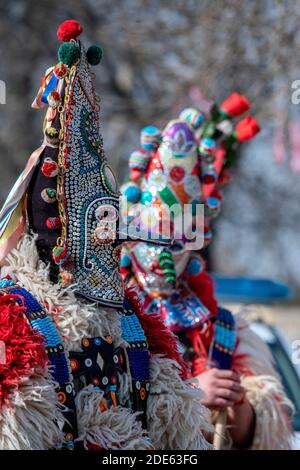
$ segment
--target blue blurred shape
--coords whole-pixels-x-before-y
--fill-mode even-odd
[[[242,277],[230,277],[213,274],[213,277],[216,285],[215,288],[217,299],[222,302],[241,303],[253,303],[268,304],[274,302],[289,300],[293,297],[293,292],[290,286],[267,279],[262,279]]]

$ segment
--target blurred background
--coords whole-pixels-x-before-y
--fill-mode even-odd
[[[96,71],[97,88],[102,100],[102,129],[107,154],[121,182],[126,176],[128,155],[138,146],[140,128],[148,123],[163,126],[184,107],[192,105],[207,111],[213,101],[221,101],[234,90],[247,96],[253,107],[252,111],[261,124],[262,132],[252,141],[244,146],[234,170],[234,182],[227,187],[223,210],[214,227],[216,234],[210,248],[211,267],[222,274],[261,276],[287,283],[295,289],[296,297],[300,299],[300,220],[299,213],[300,191],[300,105],[292,104],[292,83],[300,77],[300,2],[272,0],[246,2],[241,0],[172,0],[86,0],[76,1],[0,0],[0,79],[6,83],[6,105],[0,105],[0,203],[4,201],[8,191],[31,153],[41,142],[43,113],[30,107],[45,69],[57,61],[56,56],[59,43],[56,37],[57,26],[65,19],[74,18],[80,21],[84,27],[83,40],[87,46],[93,43],[100,44],[104,50],[104,60]]]

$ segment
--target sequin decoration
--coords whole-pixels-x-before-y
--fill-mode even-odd
[[[69,140],[66,152],[59,152],[60,181],[59,190],[59,197],[66,203],[59,208],[62,224],[62,233],[57,244],[57,248],[64,247],[56,258],[64,270],[71,272],[79,294],[87,298],[109,306],[121,306],[123,301],[123,284],[119,271],[119,264],[113,255],[114,250],[119,243],[115,235],[116,228],[114,224],[106,226],[105,231],[110,233],[108,237],[104,236],[102,222],[98,220],[97,215],[100,207],[104,205],[113,208],[117,214],[117,220],[119,210],[118,185],[111,169],[107,164],[103,149],[103,144],[99,129],[99,110],[83,46],[80,44],[81,52],[80,64],[70,70],[68,83],[65,93],[65,100],[69,101],[69,106],[60,111],[62,141]]]
[[[147,427],[146,414],[147,400],[149,388],[149,382],[150,378],[149,365],[150,358],[145,335],[140,323],[129,302],[125,298],[124,303],[123,315],[121,318],[122,338],[129,344],[127,351],[131,376],[132,378],[132,388],[133,410],[142,412],[141,420],[142,420],[143,427]]]

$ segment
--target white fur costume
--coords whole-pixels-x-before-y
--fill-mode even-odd
[[[238,345],[235,355],[235,366],[241,370],[242,375],[241,385],[246,389],[246,396],[255,411],[255,428],[253,441],[250,449],[257,450],[289,450],[290,444],[292,433],[290,421],[290,417],[293,412],[293,405],[286,396],[280,380],[273,366],[273,362],[270,350],[256,334],[250,329],[249,325],[244,316],[243,312],[236,315],[238,338]],[[227,431],[226,436],[227,449],[232,448],[232,442]],[[246,373],[242,373],[243,368]]]
[[[85,387],[76,397],[78,420],[79,439],[83,441],[85,446],[89,443],[96,444],[103,448],[114,449],[210,449],[211,445],[207,441],[203,434],[211,431],[209,411],[199,403],[202,396],[201,391],[182,381],[178,364],[172,360],[153,355],[150,361],[151,385],[147,408],[148,420],[148,433],[143,431],[140,423],[129,409],[122,408],[99,411],[99,392],[94,391],[89,387]],[[120,320],[117,312],[110,308],[103,308],[76,298],[71,288],[66,289],[50,282],[48,268],[39,260],[35,245],[34,239],[28,235],[24,235],[16,248],[6,258],[1,268],[1,277],[8,275],[21,286],[29,290],[50,313],[63,340],[66,351],[79,350],[81,338],[86,337],[112,335],[116,345],[126,345],[121,337]],[[51,379],[47,376],[35,379],[27,378],[13,393],[11,399],[12,407],[4,405],[0,413],[0,449],[48,449],[61,447],[63,435],[54,421],[60,422],[63,418],[56,408],[56,397]],[[126,404],[127,397],[125,391],[129,389],[124,382],[128,376],[124,375],[121,379],[121,390],[120,397],[121,405]]]

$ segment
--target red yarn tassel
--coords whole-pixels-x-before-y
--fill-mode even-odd
[[[43,375],[48,361],[43,342],[43,336],[35,333],[29,324],[25,314],[25,308],[17,304],[16,299],[20,296],[10,295],[0,296],[0,342],[4,346],[0,364],[0,410],[4,403],[9,405],[9,398],[11,394],[26,377]]]

